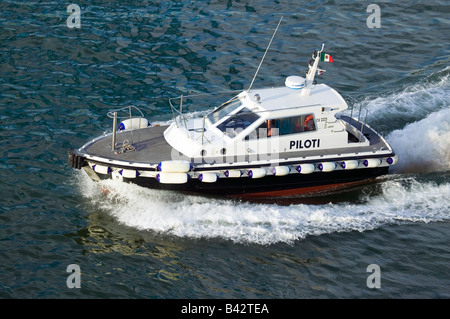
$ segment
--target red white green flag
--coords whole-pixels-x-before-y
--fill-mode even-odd
[[[333,63],[333,59],[332,59],[331,55],[323,53],[321,53],[321,61],[325,62],[329,62]]]

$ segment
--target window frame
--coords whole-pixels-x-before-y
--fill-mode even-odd
[[[226,120],[228,116],[238,113],[240,108],[245,107],[243,102],[241,98],[237,96],[236,96],[215,109],[211,112],[206,115],[206,118],[210,121],[211,125],[212,125],[216,127]],[[225,111],[230,107],[231,111],[228,111],[223,115],[213,122],[213,117],[216,112],[219,115],[223,114],[221,113]],[[236,106],[233,105],[238,105]]]
[[[296,134],[299,134],[311,132],[317,132],[317,126],[315,114],[312,112],[299,115],[280,117],[268,118],[265,120],[257,127],[253,130],[247,135],[245,136],[244,140],[258,140],[278,136],[278,137]],[[288,133],[281,133],[281,125],[277,125],[280,127],[272,127],[278,129],[278,134],[274,134],[269,136],[267,135],[269,128],[267,124],[271,121],[279,121],[289,119],[291,122],[289,125],[292,126],[292,120],[292,119],[296,119],[302,124],[301,128],[304,130],[298,131],[292,131],[292,127]],[[313,116],[312,117],[313,128],[306,130],[306,126],[304,124],[309,116]],[[267,129],[266,136],[259,136],[259,129]],[[249,138],[251,137],[249,136],[256,132],[256,137]]]
[[[251,111],[248,107],[244,106],[242,108],[237,111],[233,114],[230,114],[227,118],[222,121],[217,123],[215,126],[219,131],[230,138],[235,138],[247,129],[253,125],[253,124],[261,119],[261,116],[256,113],[258,112],[255,112]],[[249,122],[249,124],[244,123],[244,125],[240,125],[232,127],[234,131],[235,135],[233,136],[232,136],[227,132],[226,123],[238,117],[240,112],[244,112],[240,115],[243,116],[248,116],[250,115],[254,117],[247,121],[244,117],[243,120]],[[241,129],[240,132],[236,131],[237,129]],[[220,127],[223,126],[225,127]]]

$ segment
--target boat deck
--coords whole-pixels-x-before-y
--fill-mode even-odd
[[[117,145],[114,152],[111,148],[112,140],[112,135],[110,134],[88,143],[83,147],[79,149],[78,154],[82,156],[90,155],[107,160],[113,160],[125,162],[132,164],[157,164],[162,161],[172,159],[175,154],[176,159],[190,161],[198,165],[213,163],[236,163],[239,159],[242,165],[249,164],[256,159],[247,157],[243,163],[241,158],[235,158],[236,162],[231,157],[209,158],[206,163],[202,158],[191,159],[177,152],[168,144],[164,138],[163,133],[169,126],[155,126],[138,130],[128,131],[120,131],[116,136]],[[292,152],[282,152],[278,154],[277,159],[283,160],[284,163],[289,164],[289,159],[295,158],[297,163],[299,158],[306,161],[310,157],[336,156],[343,160],[347,158],[358,158],[360,153],[361,158],[367,158],[369,153],[373,153],[373,157],[378,157],[381,153],[385,156],[391,154],[392,151],[385,141],[370,127],[363,125],[363,131],[364,135],[370,142],[369,146],[362,146],[357,143],[349,143],[349,147],[341,148],[312,150]],[[348,116],[341,116],[340,119],[359,129],[362,123]],[[121,151],[124,142],[128,141],[136,150]],[[352,136],[349,132],[349,140]]]
[[[165,159],[170,159],[172,155],[172,147],[168,144],[164,138],[163,133],[169,126],[155,126],[138,130],[128,131],[122,131],[116,134],[116,146],[115,151],[112,151],[112,135],[110,134],[85,145],[86,146],[80,149],[81,155],[84,153],[88,155],[104,158],[108,160],[118,160],[133,163],[157,164]],[[125,141],[127,141],[133,146],[135,150],[129,150],[122,152],[120,151]],[[187,156],[185,160],[189,160]]]

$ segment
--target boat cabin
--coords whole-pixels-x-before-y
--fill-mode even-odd
[[[347,103],[335,90],[325,84],[315,84],[310,87],[308,94],[303,94],[305,79],[298,76],[291,76],[286,79],[284,87],[260,89],[242,92],[217,108],[202,118],[186,120],[185,125],[172,124],[164,133],[165,139],[173,148],[189,158],[214,158],[222,156],[245,156],[275,154],[289,152],[309,151],[319,149],[328,149],[345,148],[355,144],[361,145],[370,143],[362,135],[357,138],[358,143],[349,140],[349,135],[352,130],[347,123],[336,118],[335,114],[348,108]]]

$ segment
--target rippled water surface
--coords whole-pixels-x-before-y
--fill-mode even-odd
[[[450,4],[446,1],[380,1],[381,28],[368,28],[368,2],[342,1],[229,1],[77,1],[81,11],[81,28],[68,28],[67,3],[55,1],[3,1],[0,5],[0,166],[2,172],[0,218],[0,298],[327,298],[449,298],[450,228],[450,68],[449,64]],[[111,191],[107,196],[83,173],[67,166],[67,150],[113,129],[107,111],[132,104],[140,108],[151,122],[169,123],[173,120],[167,99],[182,94],[223,92],[248,88],[280,17],[282,22],[255,81],[254,87],[282,86],[287,75],[304,75],[311,52],[323,44],[335,62],[320,65],[328,71],[318,79],[339,91],[354,109],[368,108],[367,122],[384,134],[401,158],[390,174],[368,184],[318,196],[251,202],[150,190],[110,181],[101,184]],[[81,268],[81,288],[68,288],[66,268],[73,263]],[[381,288],[368,288],[368,265],[379,265]],[[186,105],[185,113],[192,116],[212,109],[211,105]]]

